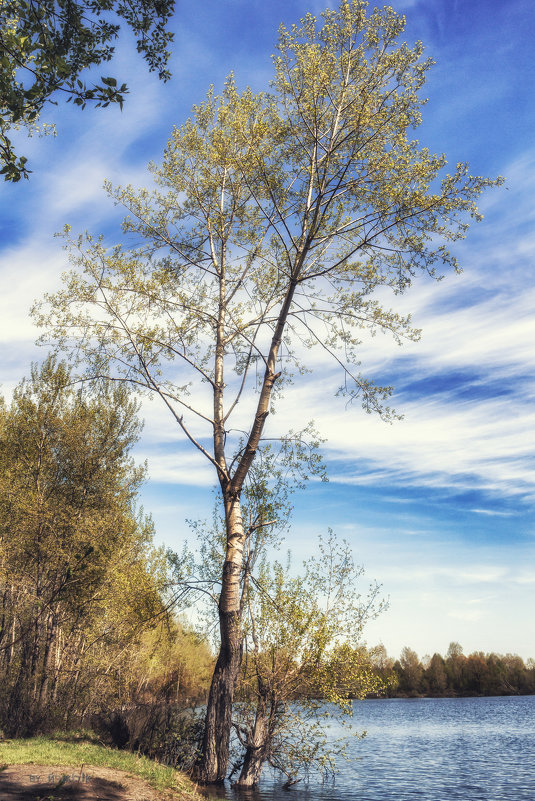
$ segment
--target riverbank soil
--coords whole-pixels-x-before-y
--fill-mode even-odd
[[[101,767],[84,766],[77,768],[54,765],[43,765],[29,764],[2,766],[0,773],[0,801],[180,801],[180,794],[171,792],[159,792],[144,781],[118,770]]]

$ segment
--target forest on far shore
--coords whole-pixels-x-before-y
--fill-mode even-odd
[[[535,661],[531,658],[525,662],[519,655],[475,652],[465,657],[460,643],[452,642],[445,657],[437,653],[420,659],[415,651],[408,647],[403,648],[399,660],[388,657],[385,647],[381,645],[373,649],[375,668],[385,684],[387,697],[416,697],[420,696],[437,697],[515,695],[535,694]]]

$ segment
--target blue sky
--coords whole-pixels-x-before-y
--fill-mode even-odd
[[[532,74],[535,9],[531,0],[407,0],[393,5],[407,16],[406,41],[421,39],[436,62],[425,90],[429,99],[417,137],[434,151],[445,152],[452,163],[468,160],[474,173],[506,176],[506,186],[487,193],[480,205],[486,217],[456,249],[465,273],[440,282],[420,281],[397,304],[424,330],[421,342],[398,347],[383,335],[363,344],[362,361],[366,374],[395,385],[394,403],[404,420],[390,426],[332,398],[340,379],[333,365],[315,358],[315,372],[286,395],[277,414],[296,427],[311,418],[324,436],[330,483],[313,485],[299,495],[289,544],[298,560],[307,555],[316,536],[330,526],[350,541],[369,578],[379,580],[391,606],[365,633],[370,644],[382,641],[393,656],[408,644],[421,655],[445,650],[454,639],[470,650],[513,652],[535,657],[535,632],[532,621],[535,596],[535,380],[535,202],[535,97]],[[57,123],[57,136],[21,141],[34,169],[30,182],[0,186],[0,378],[6,395],[44,352],[34,345],[37,332],[28,316],[29,305],[44,292],[56,289],[66,265],[60,242],[52,236],[68,221],[75,231],[87,229],[117,241],[121,215],[102,191],[103,182],[147,184],[146,162],[159,160],[173,125],[182,123],[213,82],[218,90],[232,69],[239,85],[265,89],[271,73],[270,59],[280,21],[290,25],[307,11],[319,13],[324,4],[305,0],[262,2],[255,0],[177,0],[172,80],[164,86],[148,74],[130,42],[121,41],[113,72],[132,89],[124,110],[86,111],[52,105],[42,120]],[[188,530],[184,520],[210,515],[212,474],[187,447],[156,403],[146,403],[146,430],[136,453],[149,463],[150,480],[143,492],[142,503],[154,515],[159,539],[178,549]]]

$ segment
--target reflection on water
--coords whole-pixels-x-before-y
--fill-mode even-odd
[[[340,764],[335,784],[311,780],[307,786],[295,785],[289,790],[282,789],[282,780],[267,773],[258,791],[235,791],[228,787],[219,789],[216,795],[229,801],[420,801],[535,801],[535,696],[522,697],[449,699],[392,699],[355,702],[354,721],[359,730],[365,729],[368,733],[364,740],[351,742],[349,761]],[[332,725],[333,738],[340,735],[339,727]]]

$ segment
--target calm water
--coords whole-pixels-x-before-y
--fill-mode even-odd
[[[273,780],[268,771],[259,790],[254,793],[238,793],[228,789],[223,797],[235,801],[379,801],[504,801],[535,801],[535,696],[521,697],[451,699],[394,699],[357,702],[354,708],[354,724],[368,733],[364,740],[351,743],[351,760],[340,764],[335,784],[310,781],[308,788],[297,785],[286,791],[281,788],[282,780]],[[333,737],[337,731],[333,726]]]

